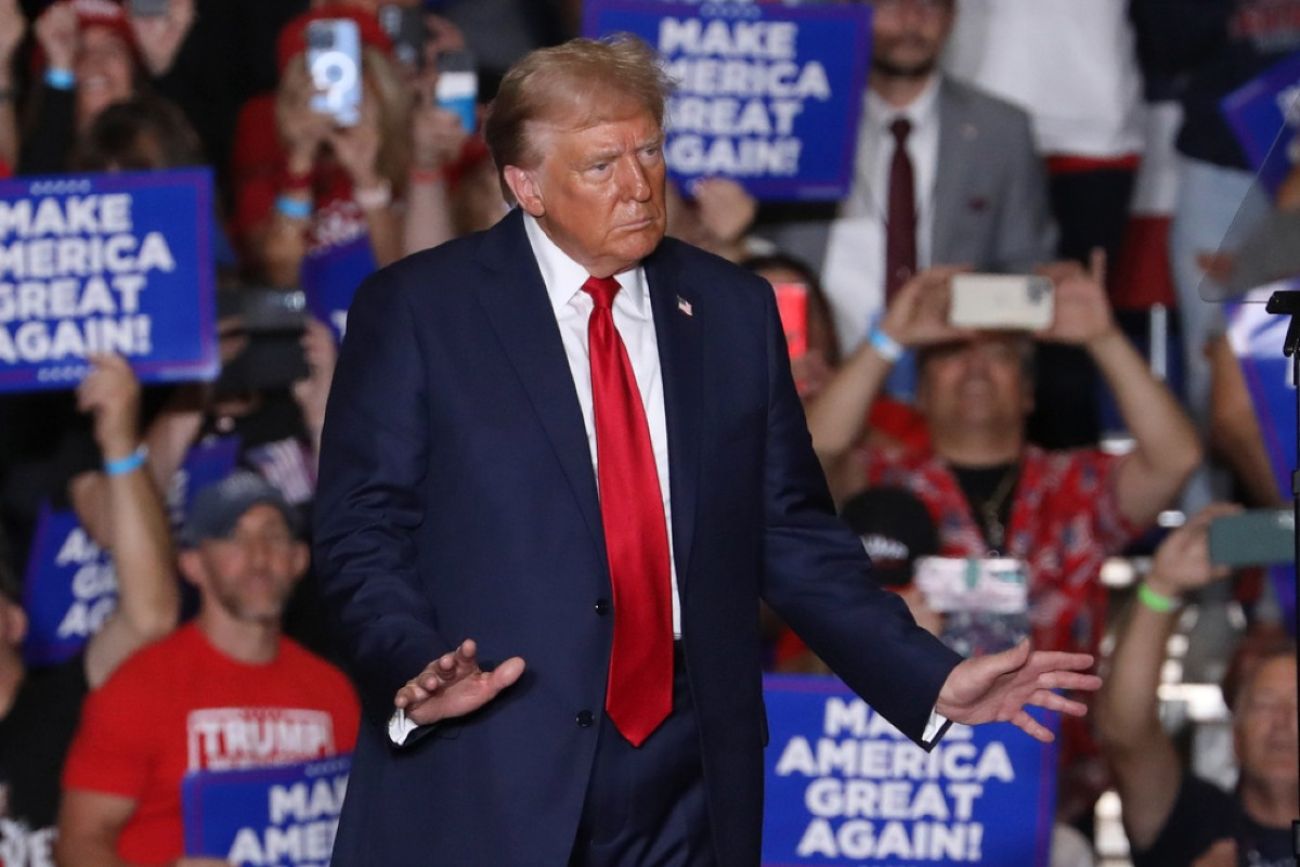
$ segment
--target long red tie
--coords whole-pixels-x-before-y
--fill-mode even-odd
[[[595,301],[588,328],[597,452],[600,504],[612,584],[614,625],[605,710],[620,732],[633,746],[640,746],[672,710],[673,662],[669,547],[661,492],[647,421],[629,356],[612,319],[612,301],[621,287],[615,279],[590,277],[582,287]]]
[[[915,192],[913,167],[905,144],[911,131],[911,122],[901,116],[890,125],[895,144],[890,166],[886,236],[885,298],[887,302],[916,271],[917,257]]]

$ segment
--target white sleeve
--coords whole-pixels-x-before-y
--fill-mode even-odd
[[[926,748],[931,747],[941,739],[952,722],[936,711],[932,710],[922,736],[922,743]],[[393,729],[390,723],[390,734]]]
[[[388,732],[390,739],[394,745],[403,746],[411,732],[418,728],[417,724],[410,720],[402,709],[397,709],[389,719]]]

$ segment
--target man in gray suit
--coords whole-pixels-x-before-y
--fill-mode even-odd
[[[936,264],[964,264],[981,270],[1024,271],[1051,259],[1055,243],[1042,164],[1034,150],[1028,115],[1009,104],[948,77],[938,69],[938,59],[954,22],[954,0],[868,0],[873,6],[872,66],[858,141],[855,175],[850,195],[837,205],[776,207],[769,212],[770,223],[759,230],[785,250],[810,262],[822,275],[841,347],[848,353],[864,340],[875,316],[884,310],[884,295],[920,269]]]

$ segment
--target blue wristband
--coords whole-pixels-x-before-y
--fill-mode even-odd
[[[310,219],[313,211],[312,204],[282,194],[275,200],[275,209],[284,216],[291,219],[304,220]]]
[[[143,467],[148,457],[149,452],[147,446],[141,444],[133,453],[126,457],[113,460],[106,460],[103,465],[104,473],[109,477],[124,475],[135,471]]]
[[[76,81],[75,75],[71,70],[54,67],[50,67],[45,72],[44,77],[44,81],[47,86],[55,90],[66,91],[74,89]]]
[[[886,333],[878,323],[871,327],[868,336],[868,343],[886,362],[896,363],[905,353],[905,348]]]

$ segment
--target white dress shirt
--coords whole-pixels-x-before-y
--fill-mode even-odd
[[[890,168],[896,143],[889,126],[898,118],[907,118],[912,126],[905,145],[912,163],[917,221],[917,269],[929,267],[932,245],[934,186],[937,173],[940,121],[937,104],[940,76],[932,75],[924,90],[906,108],[893,107],[867,88],[857,146],[854,177],[849,196],[842,202],[836,219],[832,220],[822,278],[841,352],[848,355],[865,339],[872,317],[882,313]]]
[[[681,638],[680,606],[674,553],[666,422],[662,376],[648,286],[643,268],[638,266],[613,276],[622,287],[614,298],[612,311],[615,325],[628,353],[640,394],[650,434],[668,535],[671,579],[672,617],[674,637]],[[598,464],[588,344],[588,323],[595,303],[582,287],[590,275],[586,268],[571,259],[543,231],[535,218],[525,213],[524,220],[527,236],[538,264],[558,324],[582,414],[594,473]]]

